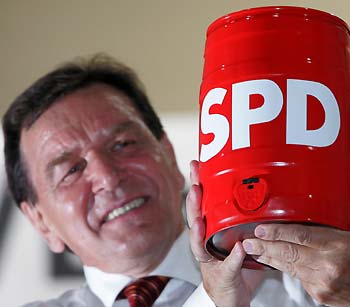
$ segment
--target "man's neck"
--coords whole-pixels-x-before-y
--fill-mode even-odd
[[[128,276],[132,278],[138,278],[149,275],[150,272],[154,271],[165,258],[170,250],[173,244],[184,230],[184,225],[180,226],[173,239],[165,242],[162,242],[163,244],[153,248],[147,252],[141,254],[134,257],[128,257],[125,259],[116,259],[116,261],[112,263],[106,263],[106,266],[97,268],[107,273],[111,273],[122,274]]]

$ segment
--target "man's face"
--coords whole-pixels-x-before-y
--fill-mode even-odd
[[[66,245],[81,258],[84,264],[94,266],[106,271],[133,274],[138,275],[143,262],[146,270],[156,266],[165,255],[174,240],[182,230],[181,201],[181,190],[183,186],[183,178],[177,167],[171,145],[165,135],[160,141],[155,138],[145,124],[127,96],[105,85],[97,84],[69,95],[56,103],[43,114],[28,131],[23,130],[21,137],[21,149],[29,176],[37,192],[38,202],[34,207],[22,202],[22,209],[46,240],[53,251],[61,252]]]

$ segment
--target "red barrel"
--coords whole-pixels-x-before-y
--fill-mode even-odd
[[[281,222],[324,225],[350,231],[349,174],[349,104],[350,100],[349,59],[349,29],[345,22],[331,14],[313,9],[283,6],[248,9],[221,17],[210,25],[207,31],[203,77],[200,92],[200,138],[199,143],[200,179],[203,189],[202,212],[207,223],[206,250],[219,259],[225,258],[238,240],[254,237],[253,232],[256,225],[262,223]],[[251,268],[260,268],[257,263],[247,258],[243,266]]]

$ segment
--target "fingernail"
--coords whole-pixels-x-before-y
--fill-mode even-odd
[[[263,227],[259,226],[261,227],[257,227],[255,230],[255,235],[260,238],[264,238],[266,235],[266,233]]]
[[[238,243],[237,241],[233,248],[233,252],[236,254],[237,254],[242,251],[242,249]]]
[[[246,241],[244,241],[243,243],[243,247],[245,251],[245,252],[249,254],[253,252],[253,247],[251,243]]]

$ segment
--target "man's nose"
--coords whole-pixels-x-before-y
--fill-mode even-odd
[[[118,165],[117,161],[111,157],[106,153],[94,151],[89,152],[87,159],[88,161],[87,171],[89,179],[91,180],[93,193],[98,193],[102,191],[108,192],[112,191],[116,188],[120,181],[123,175],[123,171]]]

